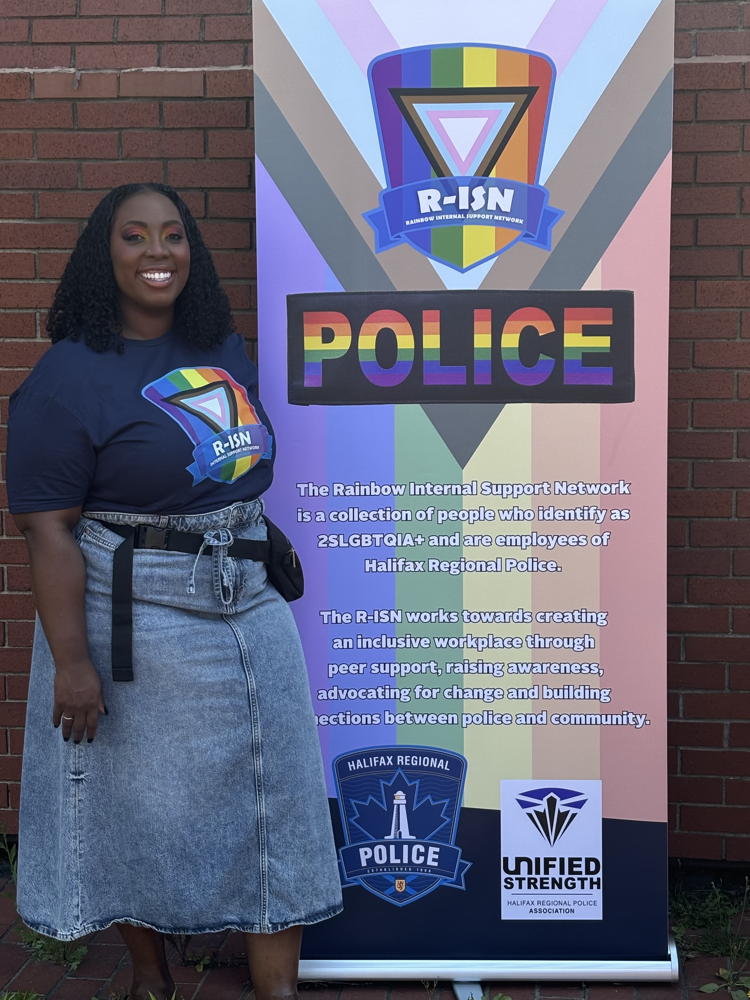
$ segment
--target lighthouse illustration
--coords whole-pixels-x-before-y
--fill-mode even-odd
[[[404,792],[399,790],[395,792],[393,799],[393,811],[390,835],[384,837],[385,840],[412,840],[416,839],[414,836],[410,835],[406,807],[406,797]]]

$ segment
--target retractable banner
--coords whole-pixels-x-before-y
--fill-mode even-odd
[[[339,852],[345,914],[307,930],[304,968],[335,976],[337,967],[428,977],[456,969],[535,976],[550,962],[558,977],[671,978],[666,910],[665,431],[672,76],[674,0],[255,0],[254,21],[259,340],[262,397],[273,422],[279,457],[268,509],[295,540],[306,570],[308,593],[294,607],[306,652]]]

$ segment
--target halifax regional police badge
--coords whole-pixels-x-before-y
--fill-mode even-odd
[[[339,851],[343,887],[358,885],[396,906],[402,906],[420,899],[442,885],[464,889],[464,876],[471,863],[463,860],[455,841],[467,763],[462,756],[446,750],[415,746],[369,748],[338,756],[333,763],[339,805],[346,844]]]
[[[519,240],[546,250],[551,249],[551,229],[564,212],[548,205],[548,192],[538,181],[555,73],[553,62],[542,54],[509,47],[467,44],[417,47],[380,55],[369,66],[369,80],[388,186],[380,195],[380,207],[364,215],[375,231],[376,253],[407,242],[419,252],[462,272],[502,253]]]

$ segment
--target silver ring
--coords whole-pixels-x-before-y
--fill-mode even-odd
[[[62,715],[62,719],[68,721],[73,721],[74,717],[70,716]]]

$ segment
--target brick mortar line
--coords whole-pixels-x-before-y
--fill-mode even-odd
[[[0,76],[4,75],[21,73],[28,74],[65,74],[80,77],[91,74],[105,75],[121,75],[133,73],[178,73],[201,72],[232,72],[252,70],[254,64],[248,63],[228,65],[210,65],[187,67],[163,67],[155,66],[91,69],[82,70],[64,66],[39,68],[26,66],[0,67]]]
[[[713,56],[674,57],[674,65],[686,65],[734,63],[747,64],[750,60],[750,55],[717,55]]]

